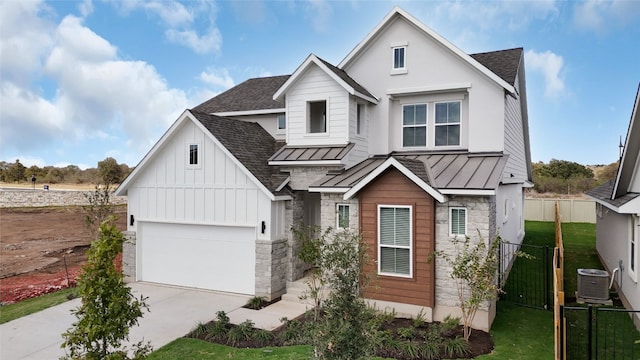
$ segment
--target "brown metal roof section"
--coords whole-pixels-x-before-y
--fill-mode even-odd
[[[497,189],[508,157],[500,153],[473,154],[465,153],[437,153],[397,154],[391,155],[416,175],[435,188],[440,189],[489,190]],[[315,187],[324,187],[351,188],[381,164],[388,158],[377,158],[368,159],[349,169],[337,175],[328,175],[311,186]]]
[[[312,161],[339,160],[345,157],[353,147],[354,143],[350,143],[343,146],[315,146],[307,147],[285,146],[281,148],[273,154],[269,160],[271,162],[279,162]]]

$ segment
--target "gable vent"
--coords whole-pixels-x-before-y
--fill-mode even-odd
[[[596,269],[578,269],[577,296],[581,298],[601,300],[608,300],[609,296],[608,281],[609,279],[607,271]]]

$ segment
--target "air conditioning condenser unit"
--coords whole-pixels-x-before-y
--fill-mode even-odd
[[[577,290],[577,296],[581,298],[600,300],[609,300],[609,276],[607,271],[596,269],[578,269]]]

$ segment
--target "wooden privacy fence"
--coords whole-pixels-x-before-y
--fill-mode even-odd
[[[577,199],[525,198],[524,211],[525,219],[535,221],[556,221],[556,214],[559,214],[560,222],[596,223],[596,208],[595,201],[591,200]]]
[[[564,284],[563,280],[564,272],[564,249],[562,235],[560,215],[560,207],[557,201],[554,207],[555,221],[555,245],[553,259],[553,285],[554,291],[553,295],[554,303],[554,334],[555,356],[555,360],[565,359],[565,351],[566,343],[562,331],[564,327],[561,322],[565,321],[562,312],[562,306],[564,306]]]

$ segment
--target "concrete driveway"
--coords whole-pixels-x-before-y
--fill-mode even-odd
[[[154,350],[187,333],[199,322],[206,322],[214,319],[216,312],[221,310],[228,313],[243,306],[248,300],[249,296],[181,288],[147,283],[132,283],[131,287],[135,296],[145,295],[150,309],[140,321],[139,326],[131,329],[130,336],[130,344],[136,343],[142,340],[151,342]],[[76,318],[69,311],[80,306],[80,298],[10,322],[0,325],[0,360],[35,359],[57,359],[66,353],[60,347],[62,340],[61,334],[69,328]]]

